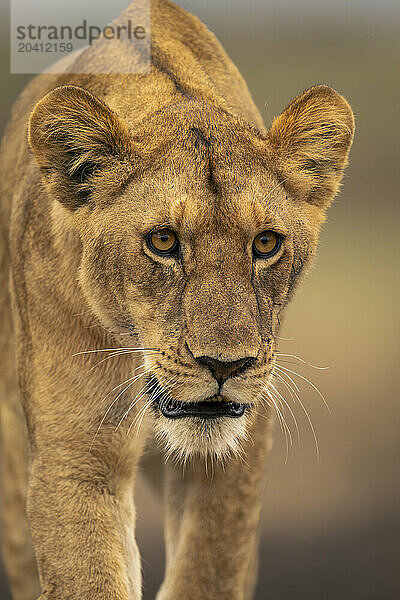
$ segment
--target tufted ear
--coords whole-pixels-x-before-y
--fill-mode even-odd
[[[299,199],[324,208],[328,206],[338,190],[354,135],[354,119],[352,111],[346,100],[337,92],[328,86],[320,85],[307,90],[292,101],[283,113],[274,120],[268,136],[272,151],[272,159],[279,177],[292,194]]]
[[[69,85],[56,88],[41,99],[36,105],[30,117],[28,133],[29,142],[41,171],[44,182],[53,196],[70,209],[76,209],[88,201],[93,190],[93,184],[96,176],[106,168],[111,177],[118,178],[120,183],[132,167],[133,148],[128,129],[121,119],[106,105],[85,89],[76,86]]]

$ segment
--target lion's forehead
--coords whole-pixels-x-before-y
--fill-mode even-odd
[[[256,231],[265,228],[275,229],[285,235],[294,215],[283,189],[272,174],[264,173],[259,177],[255,176],[242,180],[240,186],[231,185],[228,181],[227,186],[221,186],[218,191],[210,190],[206,177],[195,177],[188,164],[187,171],[178,173],[171,171],[156,173],[152,179],[152,185],[148,186],[142,182],[137,185],[133,184],[126,196],[126,209],[123,213],[124,218],[129,215],[133,221],[140,214],[140,223],[148,229],[165,225],[171,227],[182,235],[187,237],[212,235],[217,240],[223,235],[250,236]]]

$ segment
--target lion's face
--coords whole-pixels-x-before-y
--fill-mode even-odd
[[[119,119],[106,107],[80,88],[67,87],[56,90],[44,99],[58,116],[58,129],[73,95],[76,121],[76,100],[87,103],[79,118],[87,120],[88,102],[95,123],[106,113],[114,138],[106,143],[117,146],[115,152],[89,148],[86,137],[74,165],[71,161],[71,147],[77,148],[77,142],[49,136],[48,104],[45,117],[40,115],[40,102],[31,119],[31,144],[35,151],[35,139],[43,141],[36,155],[40,165],[45,168],[50,155],[60,163],[60,171],[44,175],[52,194],[68,206],[82,238],[81,287],[90,305],[103,324],[114,331],[131,332],[143,352],[148,375],[145,389],[157,433],[164,438],[169,449],[184,455],[193,453],[222,455],[237,450],[264,398],[274,364],[275,337],[279,328],[279,316],[303,270],[313,260],[324,209],[336,190],[351,139],[351,127],[331,115],[330,130],[316,132],[313,141],[309,122],[302,132],[308,139],[307,153],[301,146],[301,139],[292,140],[292,153],[288,149],[291,131],[287,131],[291,113],[280,127],[273,128],[268,139],[230,115],[196,103],[176,105],[148,119],[132,138]],[[328,88],[323,88],[328,110],[341,112],[350,119],[344,99]],[[332,154],[332,143],[338,148],[341,142],[341,152],[325,160],[324,148]],[[312,144],[318,147],[319,156],[312,156]],[[43,151],[44,131],[49,148]]]
[[[145,364],[151,375],[146,388],[154,398],[153,411],[158,432],[167,438],[168,444],[176,450],[224,452],[229,447],[235,450],[238,439],[246,432],[246,422],[263,398],[273,364],[274,341],[280,312],[287,300],[289,288],[312,255],[315,244],[312,229],[299,209],[287,198],[284,190],[254,156],[250,156],[253,172],[235,173],[241,185],[228,181],[220,183],[222,192],[217,198],[205,174],[188,173],[182,163],[182,170],[161,170],[152,175],[153,187],[134,180],[118,201],[91,218],[91,226],[85,233],[81,277],[82,285],[93,308],[108,329],[136,332],[137,346],[157,350],[144,353]],[[273,232],[277,241],[269,256],[258,256],[254,244],[263,232]],[[171,246],[171,252],[157,249]]]

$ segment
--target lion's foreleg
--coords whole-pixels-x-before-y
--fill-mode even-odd
[[[0,451],[2,479],[1,483],[2,493],[2,548],[4,560],[12,593],[14,600],[34,600],[39,593],[39,583],[37,573],[35,556],[33,550],[26,512],[26,498],[28,474],[28,448],[24,418],[16,391],[9,388],[0,403],[1,447]]]
[[[44,451],[35,456],[28,496],[28,511],[37,558],[42,591],[46,600],[84,599],[89,600],[140,600],[141,594],[140,557],[134,537],[134,509],[132,495],[111,491],[107,486],[86,478],[83,468],[75,471],[67,465],[71,457],[66,454],[61,461],[54,453]],[[57,454],[65,450],[59,447]]]
[[[26,400],[32,451],[32,462],[28,491],[27,508],[37,560],[42,593],[47,600],[141,600],[140,556],[135,539],[135,510],[133,493],[136,468],[145,440],[145,433],[139,434],[134,427],[130,432],[129,425],[134,417],[120,418],[126,411],[131,399],[126,397],[112,412],[101,400],[117,382],[127,378],[127,373],[102,375],[93,371],[73,370],[64,359],[63,367],[53,364],[53,359],[43,355],[35,358],[40,364],[40,375],[31,375],[31,383]]]

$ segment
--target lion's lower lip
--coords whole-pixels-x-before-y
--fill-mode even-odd
[[[244,414],[246,406],[240,403],[220,401],[208,401],[184,403],[173,399],[167,399],[169,400],[157,402],[163,415],[168,418],[173,419],[188,417],[214,418],[221,417],[239,418]]]
[[[246,409],[246,404],[243,404],[231,401],[209,400],[198,402],[184,402],[174,399],[159,383],[155,376],[151,375],[148,379],[147,385],[148,387],[148,393],[153,402],[154,406],[159,408],[164,417],[171,419],[176,419],[188,417],[199,417],[205,419],[209,419],[221,417],[237,418],[242,417]]]

